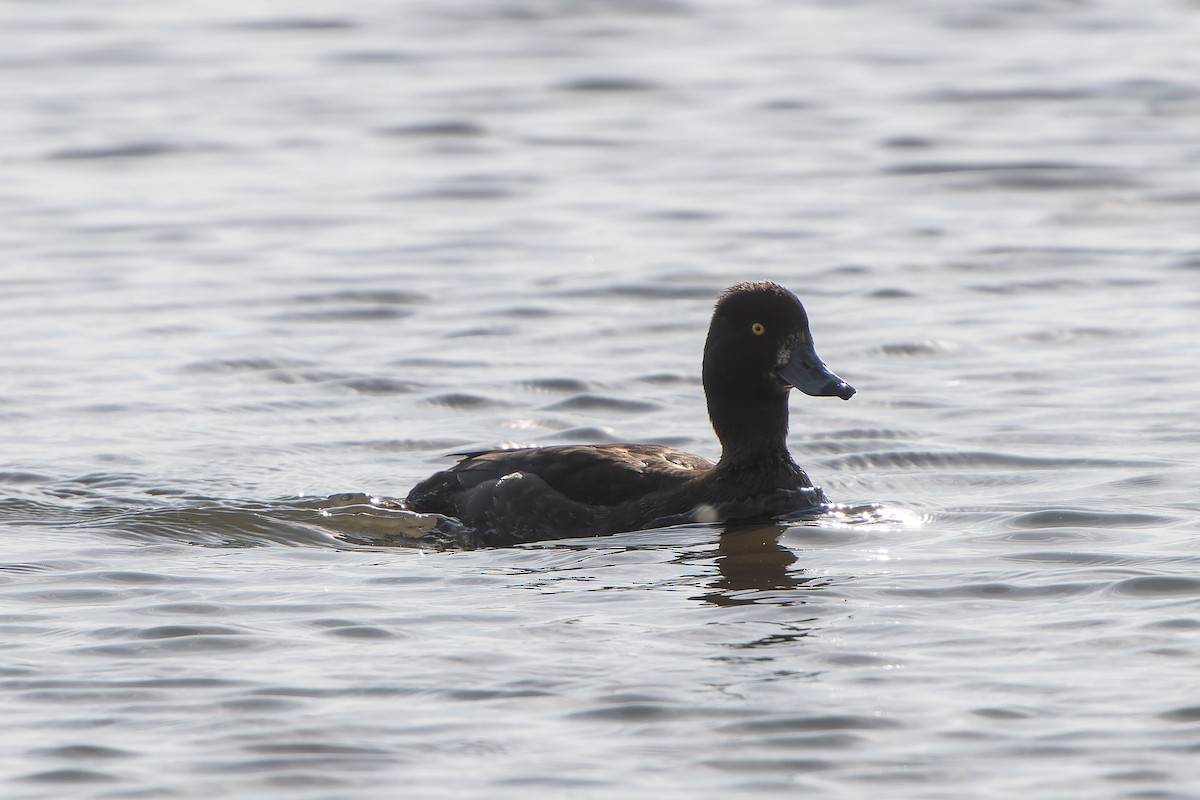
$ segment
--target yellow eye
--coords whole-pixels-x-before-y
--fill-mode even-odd
[[[759,336],[763,335],[766,331],[765,327],[759,322],[756,322],[751,325],[751,330],[754,335]]]

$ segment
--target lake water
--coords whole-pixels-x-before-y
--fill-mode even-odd
[[[1182,0],[881,1],[549,0],[207,4],[12,2],[1,7],[0,515],[1,793],[7,798],[487,798],[906,797],[1200,798],[1200,5]],[[705,524],[499,549],[440,551],[405,540],[405,520],[371,498],[398,498],[458,449],[532,443],[651,440],[716,457],[699,381],[699,358],[713,299],[729,283],[762,277],[786,284],[807,303],[819,352],[860,393],[849,402],[794,396],[791,449],[841,510],[815,522],[729,531]]]

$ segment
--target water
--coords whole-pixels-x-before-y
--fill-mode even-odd
[[[307,4],[11,3],[2,8],[0,296],[0,570],[4,797],[700,797],[1200,797],[1200,591],[1196,323],[1200,300],[1199,6],[1183,2],[686,2],[639,0]],[[699,354],[714,295],[737,279],[777,279],[806,300],[821,356],[860,391],[850,403],[795,397],[791,447],[843,512],[812,523],[731,531],[700,525],[502,549],[446,552],[414,546],[401,516],[371,498],[398,497],[457,450],[506,444],[624,440],[661,442],[716,457],[699,386]]]

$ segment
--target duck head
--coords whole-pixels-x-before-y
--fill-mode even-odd
[[[811,396],[834,396],[849,400],[856,390],[830,370],[817,355],[805,308],[792,292],[773,282],[755,282],[733,285],[718,298],[704,349],[703,380],[711,420],[724,448],[741,447],[786,446],[788,392],[794,387]]]

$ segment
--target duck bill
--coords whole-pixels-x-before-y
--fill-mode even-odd
[[[855,389],[831,371],[817,355],[812,342],[796,342],[789,359],[785,365],[778,370],[778,375],[782,381],[811,396],[837,396],[844,400],[850,399],[855,393]]]

